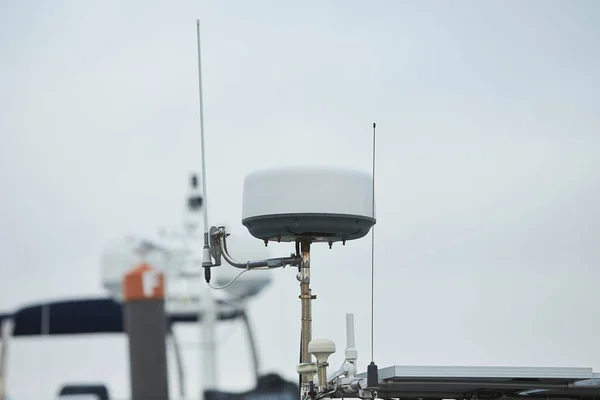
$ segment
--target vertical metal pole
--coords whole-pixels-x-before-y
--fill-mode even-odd
[[[2,334],[2,343],[0,349],[0,400],[6,400],[5,379],[6,374],[5,370],[7,355],[7,350],[8,348],[7,343],[7,339],[4,334],[5,328],[5,320],[0,327]]]
[[[167,321],[164,302],[164,276],[144,263],[140,266],[129,272],[124,279],[123,289],[124,325],[128,336],[131,386],[131,400],[169,400],[166,345]]]
[[[256,343],[250,322],[246,310],[243,310],[242,319],[245,325],[247,333],[247,336],[251,352],[253,366],[253,370],[255,377],[255,381],[257,387],[259,379],[260,373],[260,362],[257,348]]]
[[[2,345],[0,349],[0,400],[7,400],[6,382],[7,368],[7,362],[9,342],[11,337],[14,324],[12,319],[5,319],[0,326],[1,339]]]
[[[200,345],[201,349],[200,354],[200,361],[201,383],[203,387],[203,391],[217,389],[217,372],[216,339],[217,305],[211,289],[207,286],[200,300],[200,322],[201,330]],[[205,397],[202,392],[200,398]]]
[[[312,338],[312,317],[311,300],[315,298],[311,293],[310,284],[310,241],[301,241],[301,251],[302,263],[300,267],[300,272],[299,276],[301,292],[299,297],[301,300],[301,319],[302,323],[301,327],[302,331],[301,336],[301,363],[307,363],[311,361],[311,356],[308,351],[308,345]],[[301,382],[301,396],[303,397],[310,391],[310,384],[308,375],[302,375]]]
[[[185,374],[179,344],[176,336],[174,330],[173,332],[172,326],[169,326],[168,331],[175,357],[176,364],[178,377],[179,393],[181,399],[185,399],[186,395],[185,388]]]

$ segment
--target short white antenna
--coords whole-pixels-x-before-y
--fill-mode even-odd
[[[203,217],[204,233],[203,260],[202,265],[204,269],[204,273],[206,282],[209,283],[211,279],[211,272],[212,262],[209,244],[208,211],[207,190],[206,167],[205,145],[204,130],[203,99],[202,77],[201,54],[200,27],[200,21],[198,18],[197,23],[197,42],[198,64],[199,105],[200,125],[201,144],[202,174],[202,189],[204,197]]]

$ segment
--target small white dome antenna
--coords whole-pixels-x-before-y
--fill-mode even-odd
[[[345,365],[332,380],[327,380],[327,359],[335,350],[335,343],[324,339],[312,342],[312,300],[317,299],[310,289],[310,251],[313,244],[326,243],[331,248],[336,241],[344,245],[349,241],[364,238],[376,224],[374,191],[375,153],[375,124],[373,124],[373,169],[371,173],[338,167],[296,167],[274,168],[252,172],[246,176],[243,189],[242,222],[252,236],[264,242],[293,243],[295,251],[290,256],[257,260],[237,261],[231,255],[227,246],[228,234],[224,226],[209,228],[206,183],[206,165],[203,114],[200,33],[200,24],[197,20],[200,123],[202,162],[202,179],[204,199],[204,241],[202,265],[206,282],[211,285],[211,267],[221,266],[222,258],[232,266],[241,269],[240,275],[248,271],[293,266],[298,268],[297,278],[300,283],[301,312],[300,363],[297,368],[301,381],[301,399],[322,398],[330,395],[339,390],[367,388],[367,379],[354,377],[357,355],[354,347],[353,318],[348,320],[349,340]],[[377,367],[372,360],[369,366],[368,381],[377,383]],[[374,288],[372,284],[371,291],[371,359],[373,359],[373,300]],[[319,378],[318,390],[315,391],[314,378],[316,372]],[[374,275],[374,258],[372,254],[371,265],[372,279]],[[312,362],[311,353],[317,357],[317,364]],[[374,250],[374,238],[372,238],[372,250]],[[346,377],[340,381],[341,374]]]
[[[317,367],[319,383],[320,383],[319,388],[321,391],[325,391],[327,389],[326,385],[327,381],[326,369],[328,365],[328,360],[331,355],[335,353],[336,349],[335,343],[328,339],[313,339],[308,345],[308,349],[309,353],[315,357],[317,361]]]

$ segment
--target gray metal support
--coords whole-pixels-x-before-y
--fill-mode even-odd
[[[166,339],[167,335],[167,321],[164,300],[163,277],[148,266],[143,266],[132,271],[125,277],[124,288],[124,299],[123,308],[125,329],[128,337],[131,387],[131,400],[169,400],[167,361]],[[149,273],[153,279],[147,279]]]

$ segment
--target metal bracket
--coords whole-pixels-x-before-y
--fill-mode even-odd
[[[216,266],[221,266],[221,254],[220,237],[223,233],[216,227],[212,226],[209,231],[209,235],[210,247],[211,255],[215,261],[213,265]]]

